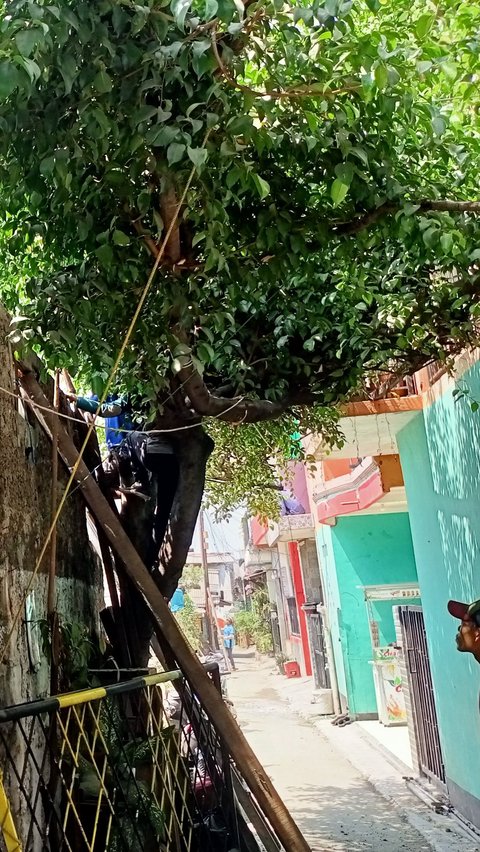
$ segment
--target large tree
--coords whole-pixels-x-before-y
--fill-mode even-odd
[[[166,232],[170,234],[155,280],[115,380],[149,411],[151,427],[183,429],[170,434],[180,461],[181,476],[161,557],[161,587],[170,596],[180,576],[204,486],[205,466],[211,447],[202,422],[218,441],[221,492],[240,498],[244,487],[256,498],[271,476],[245,463],[248,456],[267,461],[278,447],[287,457],[292,429],[317,428],[333,441],[337,431],[332,406],[357,392],[363,380],[377,371],[404,374],[435,358],[445,360],[476,337],[478,263],[479,86],[478,4],[461,0],[357,0],[298,0],[72,0],[4,1],[0,40],[0,284],[3,300],[21,315],[16,325],[20,336],[39,348],[48,366],[67,366],[84,388],[102,389]],[[196,173],[180,206],[192,167]]]

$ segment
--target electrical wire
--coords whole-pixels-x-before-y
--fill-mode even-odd
[[[82,421],[75,417],[58,412],[54,412],[51,408],[44,406],[29,400],[7,389],[0,386],[0,391],[22,402],[23,405],[27,404],[32,407],[46,412],[52,416],[54,415],[65,420],[71,421],[79,425]],[[131,434],[133,431],[139,434],[151,435],[182,431],[187,429],[196,428],[200,424],[196,423],[182,426],[163,429],[157,429],[147,430],[117,428],[113,431],[120,433]],[[94,427],[105,430],[109,427],[105,425],[97,422]],[[239,404],[241,400],[237,400],[232,408]],[[214,419],[219,417],[215,414]]]

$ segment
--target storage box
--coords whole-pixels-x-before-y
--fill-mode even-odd
[[[284,663],[284,669],[285,675],[289,678],[300,677],[300,668],[298,662],[294,661],[289,661]]]

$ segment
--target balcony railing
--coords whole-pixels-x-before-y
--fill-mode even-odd
[[[267,535],[267,542],[270,547],[277,541],[290,541],[301,540],[314,537],[314,522],[312,513],[307,513],[303,514],[287,515],[281,517],[276,523],[270,525]]]

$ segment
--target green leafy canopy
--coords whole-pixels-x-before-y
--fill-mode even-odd
[[[479,169],[478,82],[478,4],[459,0],[380,2],[249,0],[94,0],[3,3],[0,33],[0,296],[21,315],[15,333],[38,347],[49,366],[66,366],[96,390],[104,383],[150,270],[156,246],[167,228],[193,166],[196,174],[121,370],[120,382],[153,405],[171,390],[171,352],[180,328],[192,347],[195,361],[211,394],[276,401],[303,393],[322,407],[315,425],[336,437],[329,406],[347,398],[371,371],[390,369],[406,372],[431,359],[442,359],[475,337],[476,267],[480,254],[476,213],[430,204],[439,200],[476,201]],[[227,457],[227,447],[257,448],[254,426],[242,430],[215,424],[223,463],[240,467],[241,455]],[[278,428],[271,424],[267,443],[284,446]]]

